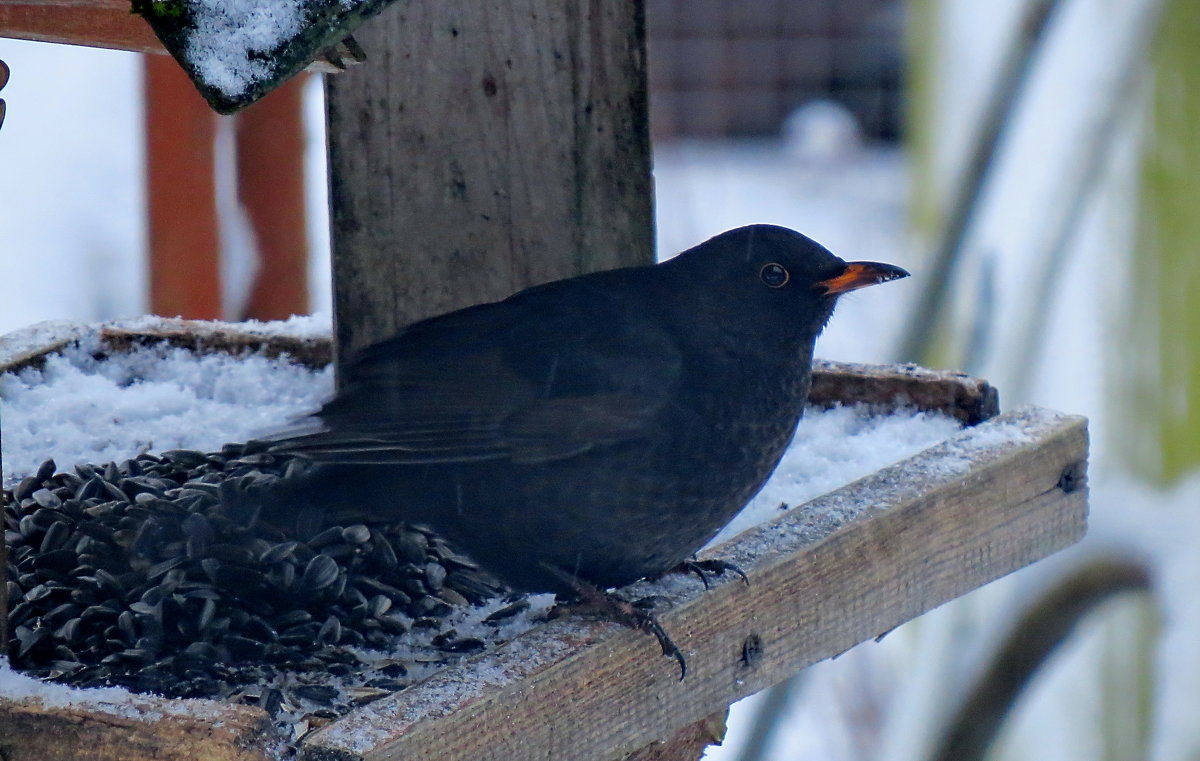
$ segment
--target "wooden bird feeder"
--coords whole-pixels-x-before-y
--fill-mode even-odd
[[[707,592],[699,581],[679,575],[635,586],[630,595],[663,594],[672,602],[660,619],[687,656],[690,671],[682,683],[674,663],[660,655],[652,638],[607,622],[570,617],[551,622],[310,732],[298,745],[299,759],[614,759],[673,737],[696,758],[697,736],[710,742],[719,734],[709,718],[738,700],[1079,540],[1086,530],[1086,420],[1030,406],[999,415],[992,387],[976,378],[906,366],[874,366],[819,362],[811,401],[818,405],[865,403],[882,412],[903,406],[945,412],[964,423],[961,434],[749,530],[710,552],[745,569],[752,584],[724,579]],[[252,707],[144,696],[118,704],[82,696],[69,706],[0,697],[0,756],[7,761],[74,759],[269,759],[280,743],[264,710]],[[163,341],[198,352],[259,350],[318,367],[332,355],[329,340],[255,334],[224,324],[165,321],[150,328],[101,327],[99,334],[112,351]],[[0,341],[0,373],[37,364],[47,355],[97,329],[60,324]]]
[[[605,622],[560,618],[307,734],[298,747],[299,759],[539,759],[692,758],[717,735],[727,705],[1079,540],[1086,530],[1086,420],[1030,406],[998,415],[995,392],[981,380],[912,367],[820,364],[811,396],[814,404],[866,403],[885,411],[902,405],[947,412],[966,425],[954,438],[750,529],[712,552],[746,570],[752,585],[724,579],[710,590],[682,576],[629,591],[667,595],[673,604],[660,619],[689,660],[685,682],[650,637]],[[531,284],[605,268],[652,262],[653,236],[643,3],[576,4],[547,0],[469,3],[408,0],[390,6],[355,32],[370,63],[327,80],[336,342],[271,336],[195,323],[100,331],[112,348],[165,340],[203,352],[260,348],[319,365],[389,334],[415,319],[506,295]],[[84,696],[66,705],[35,699],[0,698],[0,758],[9,761],[88,759],[269,759],[280,747],[266,712],[254,707],[143,697],[120,703]],[[158,47],[143,25],[129,31],[125,4],[117,0],[0,3],[0,34],[144,49]],[[82,327],[61,327],[10,343],[0,370],[30,365],[81,335]],[[118,27],[106,44],[86,27],[74,37],[39,27],[48,8],[64,19],[89,11]]]
[[[350,34],[365,20],[377,14],[395,0],[306,0],[235,5],[214,0],[5,0],[0,3],[0,36],[171,55],[209,105],[220,114],[231,114],[253,104],[303,70],[334,72],[362,62],[364,54]],[[255,33],[241,36],[238,28],[255,24]]]

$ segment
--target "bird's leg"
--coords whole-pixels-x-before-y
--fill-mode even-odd
[[[687,559],[671,570],[682,573],[692,573],[698,576],[704,585],[706,590],[710,588],[708,574],[719,575],[729,571],[739,575],[748,587],[750,583],[748,577],[744,571],[733,563],[721,559],[714,558],[710,559]]]
[[[579,599],[579,603],[573,608],[577,611],[589,611],[633,629],[651,634],[657,639],[664,656],[673,658],[679,665],[681,682],[686,675],[686,661],[682,653],[659,623],[651,610],[636,603],[631,603],[611,593],[556,567],[543,563],[545,569],[563,583],[571,588]]]

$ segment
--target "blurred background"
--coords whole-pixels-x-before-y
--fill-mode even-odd
[[[916,362],[977,373],[999,387],[1004,408],[1033,403],[1091,418],[1091,533],[1081,545],[978,591],[734,707],[726,742],[706,757],[727,760],[1006,759],[1200,759],[1200,551],[1200,307],[1200,119],[1200,4],[1190,0],[744,0],[646,0],[659,252],[663,257],[739,223],[770,222],[799,229],[846,258],[891,261],[913,270],[912,280],[844,302],[816,351],[843,360]],[[150,310],[143,62],[136,54],[0,39],[0,56],[12,70],[0,143],[0,333],[46,319],[101,320]],[[214,128],[212,165],[219,233],[222,314],[245,316],[261,247],[238,195],[235,122],[221,117]],[[301,86],[309,306],[330,310],[321,80],[312,75]]]

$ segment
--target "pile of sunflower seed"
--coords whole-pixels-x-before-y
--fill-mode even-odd
[[[310,720],[333,718],[352,707],[404,687],[422,668],[449,663],[486,648],[483,638],[458,635],[451,622],[467,608],[505,593],[502,586],[422,525],[322,526],[318,520],[288,536],[258,520],[258,509],[244,495],[285,475],[297,462],[265,452],[254,442],[207,453],[183,449],[60,473],[51,460],[5,493],[5,541],[8,547],[9,656],[12,666],[38,677],[78,686],[117,685],[173,697],[222,697],[263,707],[281,722],[306,727]],[[426,645],[414,659],[369,657],[424,632]],[[509,599],[482,622],[497,627],[529,607],[525,599]]]

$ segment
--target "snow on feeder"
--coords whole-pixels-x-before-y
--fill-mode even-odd
[[[230,380],[247,369],[248,387],[296,405],[267,415],[283,418],[312,406],[330,388],[328,339],[306,323],[247,326],[142,319],[93,327],[58,324],[13,334],[0,341],[5,447],[6,529],[10,660],[28,673],[0,672],[0,750],[7,758],[266,758],[291,744],[301,758],[602,758],[640,748],[785,677],[1080,539],[1085,528],[1087,439],[1084,419],[1029,406],[1000,415],[995,390],[975,378],[908,367],[817,363],[810,403],[831,412],[806,414],[804,439],[821,436],[834,461],[859,459],[836,473],[842,485],[815,484],[786,458],[731,539],[707,551],[746,570],[751,586],[721,578],[708,590],[698,579],[673,573],[623,590],[631,598],[662,594],[672,602],[660,620],[689,658],[686,682],[648,637],[609,623],[572,617],[544,620],[549,599],[507,598],[497,582],[422,526],[320,526],[303,538],[276,537],[222,496],[222,483],[283,476],[286,467],[250,446],[223,445],[272,426],[232,403],[246,395]],[[58,449],[53,466],[42,463],[57,444],[30,431],[52,429],[74,415],[76,456]],[[123,442],[107,425],[147,407],[171,423],[141,428]],[[55,683],[125,685],[160,695],[72,688]],[[228,420],[209,428],[183,416],[194,406],[212,424],[224,403]],[[18,408],[29,401],[47,420],[27,424]],[[127,408],[120,394],[140,391],[151,395]],[[57,403],[38,396],[58,382]]]

